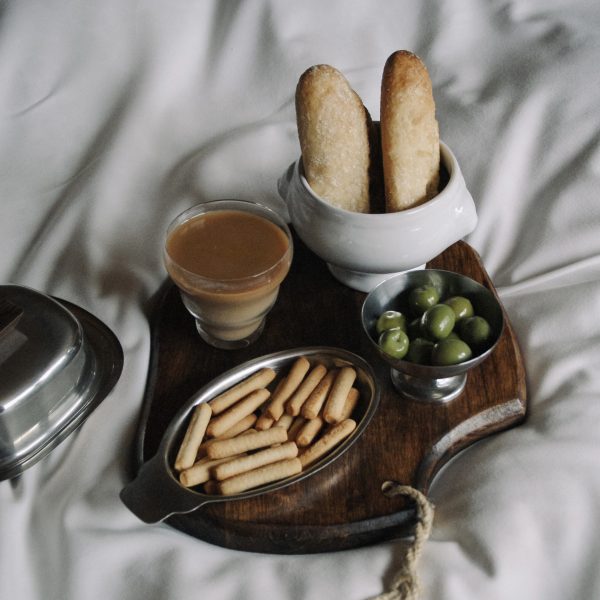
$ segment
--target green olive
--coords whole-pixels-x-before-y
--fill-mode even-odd
[[[474,316],[463,320],[462,319],[459,325],[459,333],[461,338],[468,344],[474,347],[480,347],[484,345],[490,340],[492,333],[489,323],[481,316]]]
[[[440,298],[439,293],[435,287],[430,285],[426,285],[422,286],[416,287],[409,292],[408,299],[408,304],[411,311],[416,315],[422,315],[425,311],[438,303]]]
[[[421,322],[422,331],[429,337],[436,340],[440,340],[445,338],[452,332],[456,320],[454,312],[450,307],[445,304],[437,304],[430,308],[422,315]]]
[[[468,360],[472,357],[472,352],[470,348],[466,343],[459,339],[451,338],[446,338],[436,343],[433,347],[431,357],[432,364],[438,366],[445,366],[459,364]]]
[[[398,327],[405,331],[406,331],[406,318],[401,312],[393,310],[387,310],[380,315],[377,321],[376,326],[377,333],[380,334],[386,330]]]
[[[383,331],[379,337],[378,344],[385,353],[395,359],[402,359],[407,354],[409,347],[409,339],[406,333],[400,328],[394,328]]]
[[[457,321],[464,318],[472,317],[474,313],[473,305],[469,299],[463,296],[453,296],[448,298],[443,302],[452,308],[455,314]]]
[[[433,342],[424,338],[417,337],[416,339],[411,340],[408,351],[406,355],[406,360],[418,364],[431,364],[431,355],[433,346]]]

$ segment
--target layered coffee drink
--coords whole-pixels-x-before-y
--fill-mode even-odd
[[[184,304],[196,320],[197,329],[203,338],[212,345],[223,348],[235,348],[247,345],[261,334],[266,315],[276,301],[280,285],[290,269],[293,251],[291,236],[286,224],[274,211],[255,203],[233,200],[223,200],[201,204],[186,211],[176,218],[168,229],[165,247],[165,264],[171,278],[180,290]]]

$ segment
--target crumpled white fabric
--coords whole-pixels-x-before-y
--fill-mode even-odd
[[[61,0],[13,0],[0,4],[0,281],[24,284],[78,303],[110,325],[125,350],[124,372],[116,388],[78,432],[15,482],[0,482],[0,597],[28,600],[185,599],[198,597],[237,600],[343,598],[364,600],[386,589],[404,548],[395,542],[331,554],[280,556],[245,553],[216,547],[163,526],[143,526],[119,501],[144,389],[150,346],[145,307],[165,276],[159,246],[168,221],[193,202],[221,197],[255,198],[283,211],[276,179],[299,154],[294,111],[294,89],[300,73],[311,64],[328,63],[342,70],[376,119],[384,60],[396,49],[410,49],[424,58],[432,77],[442,138],[453,148],[478,209],[479,224],[467,240],[477,249],[497,286],[519,340],[527,367],[530,411],[526,424],[482,441],[456,457],[437,477],[429,495],[436,507],[434,526],[419,567],[426,598],[434,600],[589,600],[600,597],[600,433],[600,125],[598,71],[600,56],[600,4],[591,0],[551,0],[405,2],[253,0],[172,2],[117,0],[89,3]]]

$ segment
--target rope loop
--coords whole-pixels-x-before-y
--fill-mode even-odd
[[[389,590],[377,596],[371,600],[415,600],[419,598],[420,591],[417,570],[418,563],[425,543],[429,537],[432,526],[434,514],[434,507],[424,494],[415,488],[392,481],[386,481],[382,486],[382,491],[387,497],[402,496],[408,498],[415,504],[416,512],[416,523],[414,533],[414,537],[405,554],[403,564],[394,576]]]

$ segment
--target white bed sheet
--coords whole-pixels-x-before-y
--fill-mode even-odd
[[[149,354],[149,330],[143,307],[164,278],[159,242],[171,217],[196,201],[224,196],[262,200],[283,211],[275,180],[298,154],[293,96],[298,76],[311,64],[328,63],[342,70],[377,119],[381,71],[388,54],[404,47],[421,55],[431,71],[442,137],[457,155],[478,209],[479,225],[467,240],[478,250],[501,295],[521,345],[528,374],[530,413],[527,423],[475,445],[455,459],[436,477],[430,496],[436,507],[434,526],[419,567],[426,598],[434,600],[591,600],[600,597],[600,176],[600,5],[592,0],[422,1],[131,1],[8,0],[0,4],[0,281],[24,284],[78,303],[108,323],[125,348],[124,372],[116,388],[79,431],[17,481],[0,483],[0,598],[30,600],[265,599],[368,598],[385,590],[402,551],[394,542],[345,552],[304,556],[262,555],[221,549],[162,526],[144,526],[119,501],[144,388]]]

